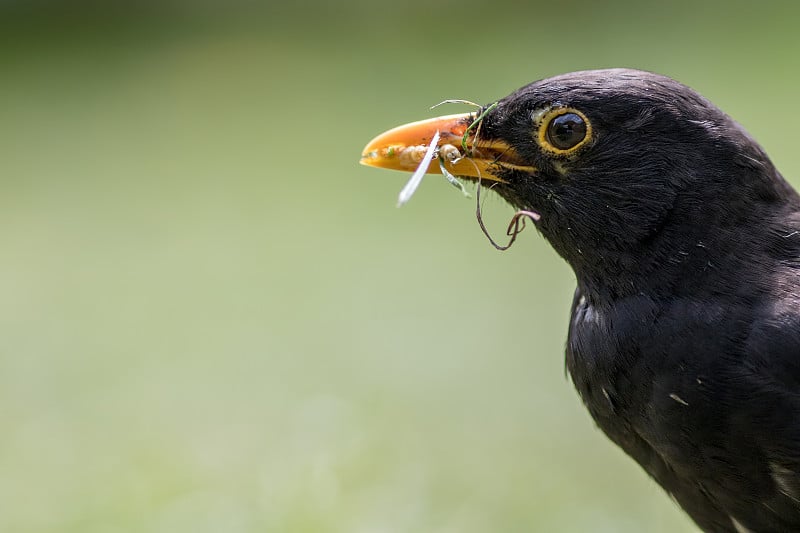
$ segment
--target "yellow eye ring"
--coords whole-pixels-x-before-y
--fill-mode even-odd
[[[587,144],[592,137],[592,127],[590,122],[584,114],[576,109],[566,107],[552,108],[544,113],[539,121],[538,141],[541,148],[555,155],[571,155]]]

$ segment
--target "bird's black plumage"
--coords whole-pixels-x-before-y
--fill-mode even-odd
[[[461,176],[492,180],[494,190],[535,221],[539,230],[574,270],[577,281],[568,334],[566,364],[575,386],[599,427],[663,486],[706,532],[800,532],[800,197],[780,175],[760,146],[732,119],[691,89],[666,77],[640,71],[615,69],[572,73],[535,82],[474,114],[441,117],[397,127],[374,138],[363,151],[363,164],[412,171],[423,151],[428,161],[438,151],[442,168]]]
[[[761,147],[736,122],[694,91],[666,77],[639,71],[616,69],[573,73],[535,82],[502,99],[481,121],[481,138],[503,141],[514,149],[517,166],[499,167],[498,173],[505,181],[494,188],[515,207],[539,212],[538,229],[575,271],[577,283],[567,341],[566,364],[574,384],[599,427],[653,477],[706,532],[800,531],[800,197],[777,171]],[[591,129],[585,142],[573,151],[555,151],[537,131],[543,116],[557,109],[574,110],[587,119]],[[537,168],[536,172],[521,170],[522,164]]]

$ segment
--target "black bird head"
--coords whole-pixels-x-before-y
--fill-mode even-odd
[[[515,207],[540,213],[538,228],[574,270],[587,297],[618,297],[641,292],[668,292],[693,289],[682,275],[691,268],[695,284],[705,283],[698,273],[729,261],[732,269],[735,259],[768,238],[760,228],[775,227],[764,220],[785,217],[782,206],[788,202],[796,204],[797,196],[775,169],[762,149],[735,121],[693,90],[667,77],[636,70],[614,69],[571,73],[535,82],[500,100],[486,112],[442,117],[395,128],[374,139],[365,149],[362,164],[412,171],[420,158],[414,156],[440,131],[439,147],[449,144],[462,151],[462,138],[467,149],[462,160],[443,159],[447,169],[454,175],[493,183],[493,189]],[[434,163],[428,172],[441,172]]]

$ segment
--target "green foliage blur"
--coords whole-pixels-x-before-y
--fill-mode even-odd
[[[790,179],[800,175],[800,159],[795,148],[800,44],[796,37],[797,5],[738,1],[658,3],[459,1],[257,3],[256,2],[2,2],[0,10],[0,531],[20,533],[201,532],[467,533],[478,532],[688,532],[696,530],[666,495],[594,427],[563,372],[563,352],[573,277],[568,268],[530,228],[506,254],[491,249],[474,220],[474,205],[437,176],[428,178],[406,208],[395,209],[396,196],[408,175],[358,166],[361,149],[372,136],[397,124],[436,115],[428,106],[450,97],[489,103],[532,80],[572,70],[624,65],[658,71],[692,85],[746,125]],[[490,228],[500,235],[512,211],[494,196],[486,203]]]

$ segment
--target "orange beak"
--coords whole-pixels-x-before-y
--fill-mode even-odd
[[[511,168],[524,170],[530,173],[535,172],[535,168],[514,163],[518,158],[513,148],[503,141],[484,141],[480,139],[480,126],[470,128],[475,118],[471,112],[434,118],[411,123],[394,128],[377,136],[365,147],[360,162],[364,165],[412,172],[416,170],[423,158],[436,132],[440,132],[436,154],[449,173],[455,176],[476,179],[483,179],[503,183],[502,170]],[[426,172],[441,174],[442,170],[438,162],[431,162]]]

